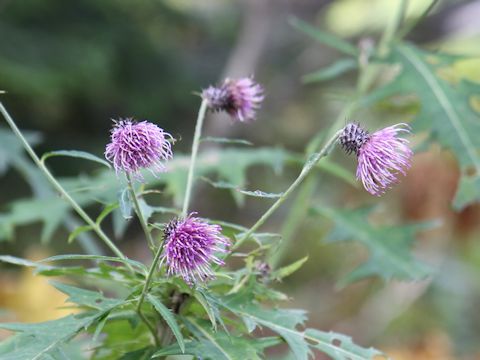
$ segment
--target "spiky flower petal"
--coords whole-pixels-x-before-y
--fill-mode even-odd
[[[256,112],[264,98],[263,92],[263,88],[250,77],[236,79],[226,79],[220,87],[215,87],[211,86],[202,91],[202,98],[206,100],[209,108],[213,111],[226,111],[234,120],[242,122],[256,119]]]
[[[406,175],[406,172],[411,165],[411,160],[413,153],[408,144],[408,140],[403,138],[399,137],[399,133],[410,133],[410,127],[406,124],[397,124],[377,131],[372,134],[361,128],[358,124],[351,123],[346,125],[342,133],[339,138],[339,142],[348,154],[353,152],[357,155],[358,163],[356,174],[357,180],[361,180],[366,190],[373,195],[379,196],[383,194],[397,182],[400,174]]]
[[[147,168],[154,172],[161,172],[165,171],[164,161],[170,160],[173,156],[171,145],[172,136],[156,125],[147,121],[137,122],[130,118],[117,120],[111,132],[111,141],[106,147],[105,155],[106,159],[112,162],[117,173],[121,171],[132,174],[141,179],[140,169]]]
[[[227,253],[230,243],[228,239],[221,234],[222,228],[218,225],[209,224],[204,220],[194,216],[194,214],[191,214],[185,218],[174,219],[165,227],[164,234],[165,240],[162,261],[166,261],[167,271],[168,275],[180,275],[190,285],[197,281],[203,281],[213,277],[213,273],[211,269],[212,264],[224,265],[224,262],[217,255],[217,253]]]

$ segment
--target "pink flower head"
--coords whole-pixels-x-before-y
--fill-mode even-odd
[[[263,92],[263,88],[250,77],[238,79],[226,79],[220,87],[215,87],[211,86],[202,91],[202,98],[206,100],[209,108],[213,111],[226,111],[234,120],[242,122],[246,121],[255,120],[256,112],[264,98]]]
[[[227,249],[230,244],[228,239],[221,234],[222,228],[218,225],[213,225],[191,214],[185,218],[180,218],[172,220],[165,228],[164,233],[165,240],[162,260],[166,261],[168,275],[180,275],[190,286],[195,280],[202,281],[213,277],[213,273],[211,269],[212,264],[224,265],[224,261],[215,255],[219,252],[228,253]]]
[[[168,160],[173,157],[170,140],[173,139],[171,135],[154,124],[147,121],[137,122],[130,118],[117,120],[111,132],[111,141],[106,147],[105,155],[106,159],[113,163],[117,173],[121,171],[132,174],[141,179],[140,169],[147,168],[153,171],[161,172],[165,171],[165,166],[163,162]]]
[[[362,128],[357,124],[351,123],[346,125],[342,133],[339,138],[340,143],[348,154],[353,152],[357,155],[358,161],[358,165],[356,173],[357,180],[361,180],[366,190],[373,195],[379,196],[383,194],[397,182],[399,174],[406,175],[406,170],[410,168],[413,154],[412,150],[408,147],[408,140],[398,137],[401,132],[410,133],[410,127],[406,124],[397,124],[377,131],[372,134]]]

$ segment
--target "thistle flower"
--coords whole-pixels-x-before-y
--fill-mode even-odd
[[[197,280],[202,281],[213,277],[213,273],[211,269],[212,264],[224,265],[223,260],[216,256],[217,252],[227,253],[227,249],[230,244],[227,238],[221,234],[222,228],[218,225],[212,225],[201,219],[193,216],[194,212],[185,218],[180,218],[172,220],[165,228],[164,235],[165,240],[162,261],[166,261],[168,275],[180,275],[188,284],[192,284]]]
[[[137,178],[142,179],[139,170],[143,168],[149,168],[153,173],[165,171],[165,166],[163,162],[168,160],[173,157],[170,140],[173,139],[171,135],[154,124],[147,121],[137,122],[130,118],[117,120],[111,132],[111,141],[106,147],[105,155],[106,159],[113,163],[117,173],[121,171],[135,175]]]
[[[250,77],[236,79],[226,79],[220,87],[215,87],[211,86],[202,91],[202,98],[207,101],[208,107],[213,111],[226,111],[234,120],[242,122],[256,119],[256,112],[264,98],[263,92],[263,88]]]
[[[358,159],[358,165],[356,173],[357,180],[361,180],[366,190],[373,195],[379,196],[383,194],[397,182],[399,174],[406,175],[406,171],[411,165],[412,151],[408,146],[408,140],[398,137],[401,132],[410,133],[410,127],[406,124],[397,124],[377,131],[372,134],[362,128],[357,124],[351,123],[346,125],[339,138],[340,144],[348,154],[355,153]]]

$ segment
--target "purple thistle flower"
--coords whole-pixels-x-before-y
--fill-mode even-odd
[[[162,259],[166,261],[168,275],[181,275],[187,284],[192,284],[197,280],[202,281],[213,277],[213,273],[211,269],[212,264],[224,265],[223,260],[216,256],[217,252],[227,253],[230,243],[228,239],[221,234],[222,228],[218,225],[212,225],[197,217],[193,213],[185,218],[174,219],[165,227],[164,234],[165,241]]]
[[[411,165],[411,160],[413,153],[408,144],[408,140],[398,137],[401,132],[410,133],[410,127],[406,124],[397,124],[377,131],[372,134],[362,128],[357,124],[351,123],[346,125],[342,133],[339,138],[339,142],[348,154],[353,152],[357,155],[358,163],[356,174],[357,180],[361,180],[366,190],[373,195],[380,196],[388,189],[398,182],[398,177],[400,173],[406,176],[406,171]]]
[[[262,87],[254,81],[252,77],[238,79],[226,79],[220,87],[215,87],[211,86],[202,91],[202,98],[206,100],[209,108],[213,111],[225,111],[235,120],[242,122],[246,121],[255,120],[256,112],[264,98]]]
[[[127,173],[134,174],[137,178],[142,179],[139,170],[143,168],[149,168],[153,173],[165,171],[165,166],[163,162],[173,157],[170,140],[173,139],[171,135],[154,124],[147,121],[135,122],[131,118],[116,120],[111,133],[111,141],[106,147],[105,155],[106,159],[113,163],[117,173],[123,171]]]

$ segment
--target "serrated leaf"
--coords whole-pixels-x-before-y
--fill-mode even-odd
[[[272,277],[276,278],[277,279],[282,279],[292,274],[302,267],[304,263],[308,260],[308,256],[305,256],[305,257],[294,262],[277,270],[272,273]]]
[[[473,202],[480,200],[480,116],[473,108],[470,102],[472,97],[480,95],[480,84],[470,82],[463,80],[456,82],[449,82],[440,76],[441,71],[460,58],[440,53],[432,53],[421,50],[412,44],[400,43],[393,47],[389,62],[402,65],[401,72],[394,80],[364,99],[365,103],[375,101],[393,95],[406,95],[415,94],[420,102],[420,110],[412,123],[413,131],[429,131],[432,139],[437,141],[443,146],[451,150],[459,161],[461,170],[461,179],[453,203],[455,209],[461,209]]]
[[[369,360],[376,356],[382,356],[381,352],[373,348],[367,349],[361,347],[355,344],[346,336],[339,334],[322,332],[314,329],[299,330],[298,327],[303,326],[306,316],[304,310],[284,309],[263,309],[251,301],[249,294],[239,294],[239,295],[223,299],[217,299],[219,303],[237,315],[243,318],[247,318],[258,325],[266,327],[279,334],[288,344],[295,358],[299,360],[309,359],[312,355],[311,347],[315,348],[329,355],[335,360]]]
[[[203,308],[208,316],[209,319],[214,330],[215,331],[217,330],[217,326],[215,310],[216,306],[212,303],[208,301],[206,297],[199,291],[194,291],[193,297],[194,295],[194,297],[199,303]],[[217,311],[218,313],[218,308]]]
[[[119,305],[124,301],[117,299],[107,298],[101,293],[97,291],[93,291],[84,289],[74,286],[52,281],[51,284],[57,289],[68,296],[67,301],[78,305],[87,307],[99,310],[107,310]]]
[[[41,160],[44,161],[51,157],[62,156],[71,157],[89,160],[92,161],[99,163],[111,169],[111,165],[104,159],[100,158],[97,156],[90,153],[84,151],[72,150],[59,150],[57,151],[53,151],[46,153],[42,156]]]
[[[147,293],[147,300],[150,302],[165,321],[171,330],[177,340],[179,346],[183,354],[185,351],[185,344],[184,339],[179,326],[177,322],[173,313],[159,300],[152,295]]]
[[[326,241],[336,241],[355,240],[360,242],[368,248],[370,256],[368,261],[360,266],[340,282],[344,285],[371,276],[378,276],[385,280],[389,280],[393,278],[403,280],[418,280],[423,279],[429,275],[430,271],[428,266],[418,261],[412,256],[410,248],[415,239],[416,232],[433,227],[430,223],[398,226],[374,226],[367,220],[371,209],[364,208],[355,210],[339,210],[327,208],[315,208],[316,211],[334,221],[335,226]]]
[[[345,59],[340,59],[328,66],[316,71],[303,76],[302,79],[303,83],[307,84],[310,83],[326,81],[331,80],[345,73],[358,67],[357,63],[354,59],[348,58],[343,58]]]
[[[358,55],[358,49],[354,46],[348,42],[336,36],[329,33],[323,31],[295,17],[291,17],[288,22],[295,28],[310,36],[316,40],[345,54],[355,57]]]
[[[258,360],[262,359],[261,355],[264,349],[279,344],[280,340],[274,337],[255,339],[249,339],[236,336],[229,337],[225,332],[212,332],[201,322],[188,317],[188,322],[190,326],[195,333],[198,340],[192,341],[187,341],[185,345],[185,353],[207,360]],[[181,350],[176,343],[158,351],[153,356],[154,358],[162,356],[175,355],[181,354]]]
[[[48,359],[58,353],[66,343],[83,330],[85,330],[103,317],[115,307],[121,304],[123,300],[110,299],[104,298],[100,293],[90,292],[62,284],[61,290],[69,294],[71,301],[79,303],[94,304],[99,311],[89,312],[72,315],[56,320],[33,324],[19,323],[4,323],[0,324],[0,328],[20,333],[13,337],[13,345],[7,351],[2,353],[5,359],[14,360],[39,360]]]

